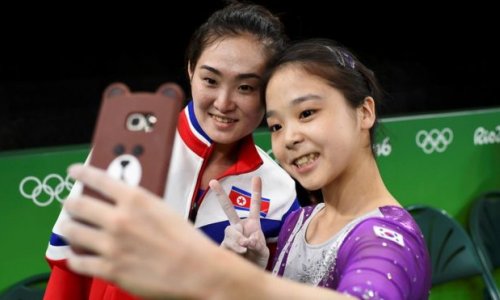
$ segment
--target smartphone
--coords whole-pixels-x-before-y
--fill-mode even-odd
[[[132,93],[127,86],[121,83],[113,83],[105,89],[93,137],[89,164],[105,170],[111,177],[122,180],[132,186],[141,186],[161,197],[164,195],[173,143],[175,135],[178,116],[184,101],[184,94],[180,86],[174,83],[167,83],[160,86],[155,93],[141,92]],[[83,193],[96,196],[94,191],[84,187]]]

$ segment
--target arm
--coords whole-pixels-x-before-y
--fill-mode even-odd
[[[63,262],[49,263],[51,267],[51,274],[44,293],[44,299],[51,300],[80,299],[87,299],[90,289],[92,279],[73,272],[66,267],[66,261]]]
[[[58,300],[59,299],[87,299],[90,291],[90,287],[92,280],[91,278],[75,273],[67,267],[67,258],[66,253],[68,246],[65,239],[60,230],[60,226],[69,216],[63,207],[58,217],[53,228],[48,246],[46,251],[45,258],[51,269],[50,277],[45,290],[44,299]],[[79,194],[81,189],[81,185],[75,184],[72,189],[68,197],[73,197]]]
[[[370,218],[357,225],[346,238],[337,255],[337,266],[340,277],[337,290],[349,293],[356,296],[371,295],[376,298],[391,299],[424,299],[428,298],[430,275],[425,245],[422,239],[413,230],[408,230],[409,222],[401,223],[386,218]]]
[[[96,255],[78,254],[69,251],[68,262],[71,269],[82,274],[100,277],[116,283],[125,289],[141,297],[160,299],[170,297],[201,299],[311,299],[343,299],[349,297],[330,290],[308,286],[275,277],[232,253],[217,246],[180,216],[171,211],[166,204],[154,195],[141,188],[130,187],[119,181],[110,178],[103,172],[92,167],[75,166],[69,169],[70,175],[114,200],[114,205],[84,195],[66,200],[65,207],[70,215],[95,226],[88,226],[72,219],[65,220],[61,228],[70,243],[94,251]]]

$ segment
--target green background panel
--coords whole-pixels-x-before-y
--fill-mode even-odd
[[[27,151],[9,152],[0,153],[0,188],[2,192],[0,198],[0,229],[2,233],[2,244],[0,248],[0,291],[9,285],[32,274],[50,271],[44,257],[52,227],[61,207],[60,203],[55,196],[51,198],[47,192],[43,191],[34,199],[44,206],[36,205],[32,199],[23,197],[20,191],[21,183],[26,177],[36,178],[42,182],[48,177],[46,184],[54,189],[58,185],[64,188],[56,194],[63,199],[68,193],[68,189],[60,184],[66,180],[66,168],[72,163],[85,160],[88,150],[88,145],[41,149]],[[28,179],[22,187],[27,194],[33,194],[36,186],[34,180]]]
[[[484,110],[382,119],[377,136],[377,144],[375,148],[378,164],[387,187],[404,206],[420,203],[444,209],[466,226],[468,212],[473,200],[483,192],[493,189],[500,189],[500,108]],[[0,227],[2,231],[3,241],[0,251],[0,290],[17,281],[36,273],[49,271],[44,255],[50,233],[61,206],[57,198],[50,199],[49,195],[53,193],[64,199],[72,182],[66,179],[66,169],[71,163],[84,161],[89,151],[89,145],[72,146],[0,153]],[[431,294],[431,299],[472,299],[482,296],[482,283],[479,277],[434,287]],[[270,134],[266,129],[258,129],[254,135],[256,143],[271,154]],[[45,181],[49,189],[40,193],[35,199],[39,205],[32,199],[24,197],[20,191],[21,183],[26,180],[22,188],[26,194],[36,194],[36,180]],[[425,153],[417,144],[416,137],[421,130],[422,137],[425,133],[434,132],[438,134],[427,140],[429,153]],[[430,146],[432,142],[436,142],[445,131],[453,131],[453,138],[448,140],[448,144],[435,144],[445,151],[439,152]],[[483,134],[481,143],[477,142],[478,132],[482,130]],[[500,283],[500,271],[495,271],[495,277]]]
[[[445,209],[465,225],[472,200],[482,192],[500,187],[500,109],[461,113],[454,113],[382,120],[382,128],[378,140],[388,137],[391,144],[391,153],[387,156],[378,156],[379,166],[384,179],[389,189],[403,205],[421,203]],[[448,127],[453,133],[453,139],[443,152],[434,151],[428,155],[416,145],[416,134],[422,130],[429,132],[434,129],[441,132]],[[493,143],[479,144],[474,144],[474,135],[478,128],[485,128],[488,132],[496,135],[497,141]]]

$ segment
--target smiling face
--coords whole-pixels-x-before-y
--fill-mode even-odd
[[[313,76],[302,69],[292,64],[288,64],[275,71],[268,84],[266,92],[267,122],[271,132],[273,153],[283,167],[306,188],[310,190],[318,189],[328,185],[344,174],[355,161],[361,150],[368,140],[368,131],[363,129],[362,115],[363,107],[354,109],[348,105],[344,96],[320,77]]]
[[[267,58],[262,43],[249,34],[232,37],[225,37],[216,41],[205,48],[192,72],[189,72],[195,113],[200,125],[215,143],[232,144],[249,134],[258,126],[262,119],[264,112],[264,108],[260,96],[260,82]]]

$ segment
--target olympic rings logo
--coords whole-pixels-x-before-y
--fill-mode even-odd
[[[27,176],[19,183],[19,191],[22,196],[27,199],[31,199],[37,206],[44,207],[50,205],[54,199],[62,203],[67,195],[66,191],[70,191],[73,186],[73,180],[68,176],[65,178],[57,174],[48,174],[43,180],[43,181],[34,176]]]
[[[453,140],[453,131],[449,128],[445,128],[440,131],[437,129],[433,129],[428,132],[424,130],[420,130],[416,135],[416,142],[417,146],[421,148],[426,154],[430,154],[436,151],[440,153],[444,152]]]

